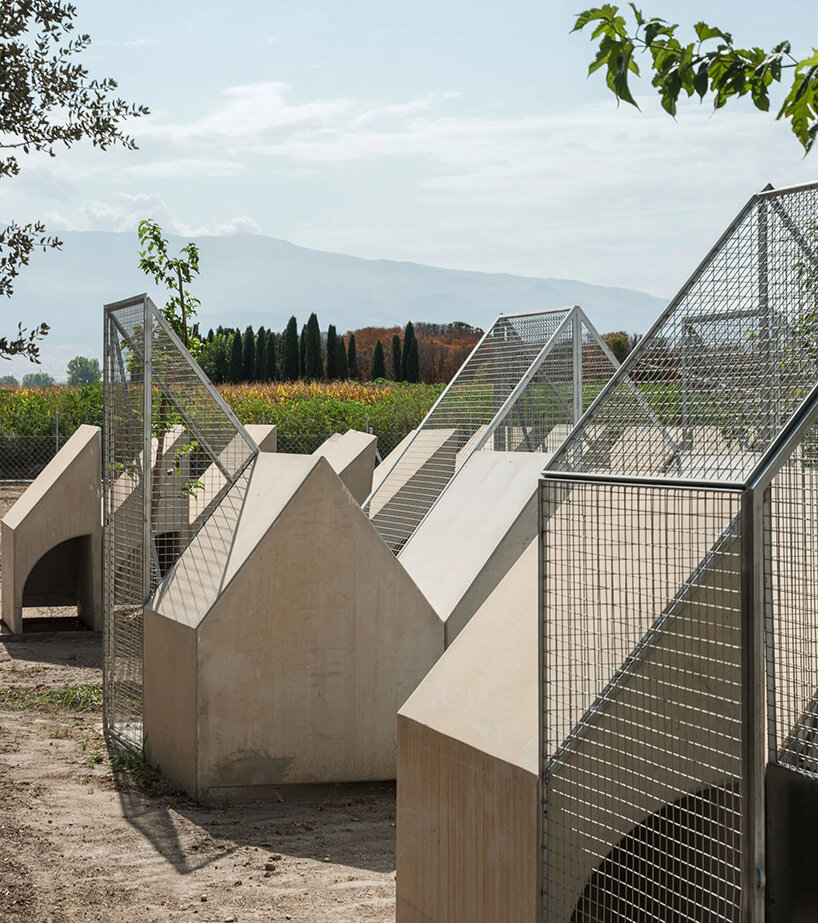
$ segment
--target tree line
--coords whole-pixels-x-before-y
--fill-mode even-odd
[[[255,382],[366,379],[373,380],[389,378],[396,381],[420,382],[419,348],[412,321],[407,323],[402,337],[398,334],[392,335],[388,359],[383,343],[378,339],[372,352],[368,368],[362,369],[354,331],[345,336],[338,334],[335,325],[330,324],[325,335],[321,333],[317,316],[314,311],[300,330],[295,315],[290,318],[284,331],[280,333],[261,327],[248,326],[243,330],[221,326],[210,330],[199,342],[197,360],[213,384]],[[193,337],[199,340],[199,330],[194,326]]]

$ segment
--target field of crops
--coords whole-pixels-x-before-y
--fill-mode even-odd
[[[409,431],[418,424],[442,390],[442,384],[372,383],[349,382],[313,382],[225,385],[218,388],[242,423],[274,423],[282,433],[328,433],[369,427],[373,432]],[[19,388],[0,387],[0,440],[13,438],[44,439],[53,443],[58,418],[60,438],[63,442],[80,424],[102,425],[103,413],[102,385],[75,387]]]

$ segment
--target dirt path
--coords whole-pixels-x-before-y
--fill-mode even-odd
[[[181,920],[208,923],[291,920],[295,923],[352,923],[394,920],[394,790],[374,788],[354,797],[237,807],[200,806],[148,779],[140,788],[130,772],[118,765],[115,769],[99,732],[101,715],[97,707],[84,712],[34,701],[49,690],[101,682],[99,639],[80,639],[0,643],[0,921],[35,923],[158,923]]]

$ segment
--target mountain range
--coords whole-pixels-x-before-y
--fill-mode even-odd
[[[580,304],[601,332],[623,329],[643,333],[664,306],[663,300],[635,290],[587,284],[581,281],[446,269],[408,262],[369,259],[299,247],[284,240],[241,232],[230,236],[209,236],[195,239],[200,249],[201,273],[191,290],[201,298],[200,327],[262,325],[280,332],[292,313],[303,323],[316,310],[322,330],[333,322],[340,332],[366,326],[404,325],[408,320],[438,322],[464,321],[485,328],[497,314]],[[42,347],[42,370],[64,381],[66,363],[75,355],[102,357],[102,305],[146,290],[160,306],[167,296],[155,290],[138,266],[138,239],[135,233],[95,231],[60,232],[63,249],[34,255],[17,280],[13,297],[5,309],[4,332],[13,332],[18,320],[29,325],[44,319],[52,328]],[[0,374],[21,375],[35,367],[18,359],[0,365]],[[188,240],[170,235],[170,251],[175,254]]]

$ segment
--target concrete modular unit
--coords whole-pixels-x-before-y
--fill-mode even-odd
[[[326,458],[358,503],[363,503],[371,491],[376,458],[377,440],[376,435],[350,430],[343,434],[332,434],[312,455]]]
[[[530,545],[401,709],[398,716],[397,859],[397,922],[500,923],[537,920],[538,900],[538,651],[537,543]]]
[[[399,555],[399,559],[445,624],[447,645],[451,643],[537,535],[537,510],[539,475],[547,454],[487,451],[475,453],[465,464]]]
[[[23,606],[77,605],[78,617],[92,629],[100,630],[102,621],[101,496],[101,433],[98,427],[83,425],[75,432],[2,520],[2,615],[4,623],[15,635],[23,632]]]
[[[394,779],[396,766],[396,712],[443,651],[443,624],[380,537],[324,457],[261,453],[247,470],[247,484],[226,495],[159,587],[144,611],[144,726],[147,756],[171,781],[195,797],[265,798],[287,785]]]

